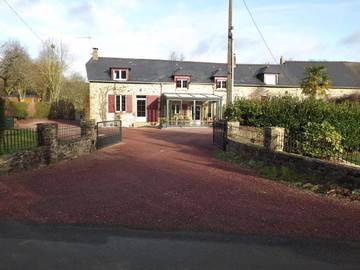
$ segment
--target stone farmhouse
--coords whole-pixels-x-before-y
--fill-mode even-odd
[[[98,49],[94,48],[92,57],[86,65],[87,75],[90,86],[90,118],[100,121],[122,120],[124,127],[157,125],[161,124],[167,126],[207,126],[215,119],[221,117],[223,108],[226,103],[226,85],[227,81],[226,64],[182,61],[116,58],[98,57]],[[330,97],[338,97],[360,93],[360,63],[350,62],[309,62],[285,61],[281,60],[279,65],[253,64],[237,64],[234,73],[235,78],[233,94],[233,98],[256,98],[263,99],[274,96],[286,95],[301,96],[300,82],[304,76],[304,71],[307,66],[322,65],[326,67],[334,87],[328,93]]]

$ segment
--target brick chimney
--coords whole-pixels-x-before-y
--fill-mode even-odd
[[[95,61],[97,61],[99,59],[98,52],[98,48],[93,48],[92,56],[92,60]]]

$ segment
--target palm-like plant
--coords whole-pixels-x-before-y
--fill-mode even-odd
[[[309,96],[313,97],[320,96],[326,96],[327,92],[328,89],[332,87],[332,83],[327,72],[326,68],[323,66],[313,66],[311,67],[307,67],[305,70],[305,77],[301,82],[302,93]]]

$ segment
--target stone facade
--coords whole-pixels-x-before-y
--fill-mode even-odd
[[[66,142],[61,142],[57,140],[57,124],[39,124],[38,127],[39,147],[33,149],[17,152],[13,154],[5,155],[0,156],[0,175],[4,175],[12,173],[44,167],[62,160],[66,160],[73,159],[92,152],[96,150],[96,134],[94,121],[82,122],[81,131],[82,129],[82,136],[81,138]]]
[[[299,87],[291,87],[269,86],[235,86],[234,91],[234,98],[257,98],[266,97],[281,96],[290,95],[296,97],[305,97],[302,93],[302,89]],[[360,89],[352,88],[333,88],[328,91],[328,98],[334,98],[341,97],[359,93]]]
[[[158,122],[160,122],[160,99],[163,94],[177,93],[182,94],[190,93],[195,94],[214,94],[221,97],[226,101],[226,91],[222,90],[215,90],[215,84],[201,84],[189,83],[189,89],[183,90],[176,89],[175,83],[121,83],[117,82],[111,83],[107,82],[103,83],[90,82],[90,118],[94,119],[98,122],[103,121],[122,120],[124,127],[136,126],[136,96],[155,96],[159,98],[158,113]],[[132,96],[132,102],[131,107],[133,108],[131,114],[130,112],[110,113],[108,110],[108,95],[121,95]]]
[[[187,93],[196,94],[213,94],[222,97],[222,105],[226,105],[226,90],[217,90],[214,83],[209,84],[189,83],[189,89],[183,90],[176,89],[174,82],[170,83],[143,83],[121,82],[90,82],[90,119],[94,119],[98,122],[101,121],[122,120],[124,127],[137,126],[136,111],[136,96],[155,96],[159,98],[158,113],[158,122],[160,122],[160,98],[163,94],[178,93],[183,94]],[[234,99],[239,98],[263,98],[275,96],[289,95],[299,97],[303,97],[301,89],[294,87],[266,86],[234,86]],[[131,112],[110,113],[108,110],[108,95],[124,95],[132,97]],[[328,91],[329,97],[339,97],[359,93],[360,89],[339,88],[335,88]]]

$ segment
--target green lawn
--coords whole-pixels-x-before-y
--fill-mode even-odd
[[[3,137],[0,142],[0,154],[6,154],[15,152],[21,150],[30,149],[36,147],[38,144],[37,132],[35,130],[27,129],[11,129],[9,130],[5,130],[5,133]]]

